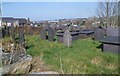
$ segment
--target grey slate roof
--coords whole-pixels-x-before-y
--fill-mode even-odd
[[[17,21],[19,21],[19,23],[27,23],[27,20],[24,18],[19,18],[7,17],[2,17],[2,22],[7,22],[11,23]]]
[[[20,24],[21,23],[27,23],[27,20],[24,18],[14,18],[14,20],[18,20]]]
[[[15,21],[13,17],[2,17],[2,22],[6,22],[11,23],[16,21],[16,19]]]

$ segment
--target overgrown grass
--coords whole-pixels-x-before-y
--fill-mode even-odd
[[[26,36],[26,46],[28,54],[29,54],[36,57],[37,56],[41,56],[44,61],[46,65],[48,65],[50,70],[53,71],[62,72],[62,71],[67,74],[117,74],[118,72],[118,55],[110,53],[105,53],[100,50],[102,49],[97,48],[101,43],[94,41],[90,38],[85,39],[81,39],[74,41],[72,47],[69,48],[65,46],[61,43],[56,42],[58,41],[51,42],[47,40],[40,40],[40,36],[39,35],[35,35],[33,36]],[[61,61],[60,63],[60,59],[61,57]]]

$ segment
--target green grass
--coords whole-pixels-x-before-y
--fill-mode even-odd
[[[85,39],[81,39],[73,41],[72,47],[69,48],[63,45],[63,43],[58,43],[57,41],[51,42],[47,40],[40,40],[40,36],[38,35],[34,35],[32,36],[26,36],[26,45],[27,53],[35,57],[37,56],[41,56],[43,61],[45,62],[45,64],[49,66],[49,70],[54,71],[60,72],[61,73],[62,71],[63,70],[64,73],[69,74],[117,74],[118,72],[118,55],[110,53],[105,53],[101,51],[102,50],[97,48],[101,43],[94,41],[90,38]],[[60,56],[61,58],[61,63],[60,60]],[[63,69],[61,71],[61,66],[62,68]],[[60,65],[62,64],[62,66]]]

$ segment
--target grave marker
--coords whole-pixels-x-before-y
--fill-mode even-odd
[[[41,40],[46,40],[46,28],[44,28],[46,27],[42,28],[40,32],[41,38]]]
[[[96,30],[94,34],[94,39],[99,41],[99,40],[103,39],[105,35],[105,31],[104,30],[99,28],[99,29]]]
[[[50,41],[54,41],[54,30],[50,27],[48,27],[48,40]]]
[[[107,31],[107,36],[119,36],[118,31],[119,33],[120,29],[119,31],[120,28],[116,27],[109,26],[109,28],[108,26],[106,33]]]
[[[19,41],[20,45],[24,47],[25,46],[24,42],[25,44],[24,32],[25,31],[21,30],[19,32]]]
[[[5,33],[6,31],[6,36],[7,36],[11,35],[9,33],[9,27],[7,26],[5,26],[5,31],[6,29]]]
[[[15,45],[16,42],[15,39],[15,32],[14,25],[15,24],[11,23],[11,28],[10,26],[11,30],[11,36]]]
[[[67,45],[65,46],[70,47],[72,44],[72,37],[69,31],[67,29],[64,33],[63,40],[64,45]]]

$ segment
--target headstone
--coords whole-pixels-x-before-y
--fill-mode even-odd
[[[11,36],[15,45],[16,42],[15,39],[15,33],[14,24],[12,23],[10,28],[11,32]]]
[[[67,29],[64,33],[63,40],[64,45],[68,47],[70,47],[72,44],[72,37],[69,31]]]
[[[120,28],[116,27],[109,26],[108,28],[107,26],[107,32],[106,30],[107,36],[119,36],[118,31],[119,33],[120,29],[119,31]]]
[[[74,29],[73,26],[70,26],[70,31],[72,31],[73,33]]]
[[[6,36],[7,36],[11,35],[9,33],[9,27],[7,25],[5,28],[6,32],[5,30],[6,34]]]
[[[41,40],[46,40],[47,39],[46,36],[46,28],[44,28],[46,27],[42,28],[40,32],[41,38]]]
[[[21,29],[19,32],[19,42],[20,44],[19,49],[20,47],[19,52],[21,54],[25,54],[26,53],[25,46],[25,42],[24,31]]]
[[[53,30],[55,35],[55,31],[56,33],[57,31],[55,27],[51,27]]]
[[[21,30],[19,32],[19,43],[24,47],[25,40],[24,36],[24,32],[25,31]]]
[[[102,30],[104,29],[99,29],[101,28],[97,29],[94,33],[94,39],[99,41],[99,40],[103,39],[105,35],[105,31]]]
[[[48,27],[48,40],[50,41],[54,41],[54,30],[50,27]]]
[[[65,31],[69,29],[69,27],[64,27],[63,30]]]

